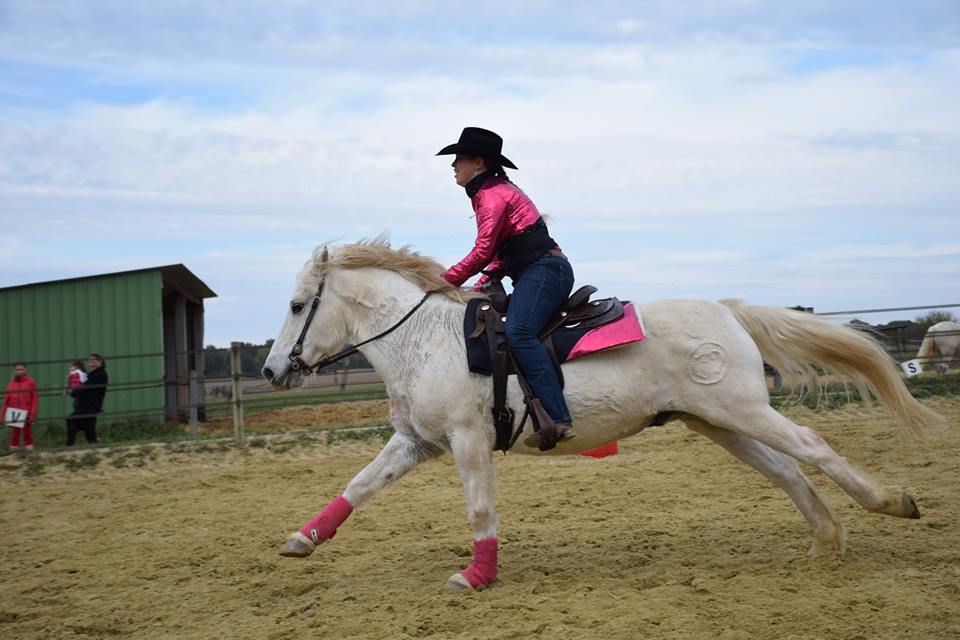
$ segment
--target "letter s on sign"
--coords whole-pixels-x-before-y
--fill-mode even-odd
[[[910,377],[917,375],[923,372],[923,370],[918,359],[915,359],[901,363],[901,367],[907,376]]]

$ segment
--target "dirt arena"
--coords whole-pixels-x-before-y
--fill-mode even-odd
[[[279,558],[275,552],[286,535],[315,513],[377,452],[379,440],[332,443],[306,435],[285,441],[260,441],[245,454],[225,447],[143,449],[71,468],[51,462],[41,475],[25,476],[22,459],[3,458],[0,506],[0,639],[189,638],[271,639],[290,638],[522,638],[847,639],[852,640],[957,638],[960,630],[960,397],[924,401],[950,418],[951,430],[930,446],[909,439],[882,411],[857,407],[819,413],[797,408],[787,412],[795,419],[817,427],[838,451],[888,484],[901,483],[914,495],[925,517],[917,522],[865,513],[821,474],[812,478],[849,528],[846,556],[808,559],[809,528],[783,492],[712,444],[675,423],[621,443],[621,455],[601,460],[578,457],[543,460],[497,455],[501,551],[499,583],[485,592],[458,594],[443,589],[447,576],[469,563],[470,537],[459,480],[449,457],[423,466],[348,519],[335,539],[304,560]]]

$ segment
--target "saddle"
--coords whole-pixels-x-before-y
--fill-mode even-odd
[[[493,376],[494,404],[492,410],[496,432],[495,450],[509,451],[519,436],[528,416],[533,420],[534,430],[541,433],[540,450],[551,450],[556,444],[558,434],[554,422],[533,393],[515,360],[507,342],[506,333],[506,320],[509,309],[509,299],[500,280],[493,279],[482,289],[489,299],[473,299],[468,305],[464,325],[470,372]],[[596,287],[586,285],[577,290],[546,323],[539,336],[549,354],[562,389],[564,380],[560,365],[567,359],[578,340],[593,329],[615,322],[624,317],[624,303],[614,297],[591,301],[589,297],[597,291]],[[508,376],[516,374],[524,396],[525,410],[518,428],[514,429],[515,417],[513,410],[506,403]]]

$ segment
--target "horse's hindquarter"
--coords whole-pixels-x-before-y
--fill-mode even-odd
[[[641,309],[649,339],[650,352],[643,364],[651,376],[661,379],[669,388],[672,405],[664,408],[695,413],[703,404],[767,402],[767,393],[761,355],[754,341],[725,305],[706,301],[667,300],[642,304]],[[657,394],[662,395],[664,391],[658,387]]]
[[[634,434],[644,429],[660,412],[684,412],[696,414],[699,408],[720,403],[739,404],[768,401],[760,354],[752,340],[726,307],[710,301],[653,301],[640,306],[647,340],[578,359],[564,365],[565,394],[578,436],[555,452],[560,454],[573,453]],[[539,453],[517,445],[516,452]]]
[[[938,351],[942,357],[948,359],[957,354],[960,349],[960,323],[949,321],[943,321],[930,327],[927,334],[934,337]]]

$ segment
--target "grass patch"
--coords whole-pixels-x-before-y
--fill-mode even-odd
[[[332,437],[333,441],[350,441],[381,440],[385,442],[391,438],[395,430],[389,426],[383,426],[381,427],[367,429],[360,431],[344,430],[342,431],[332,430],[328,432]],[[328,443],[332,442],[329,437]]]
[[[258,394],[251,394],[244,397],[244,410],[245,414],[289,406],[333,403],[349,401],[387,399],[384,383],[370,383],[372,384],[351,386],[348,390],[341,392],[336,388],[324,389],[295,389]]]
[[[307,434],[301,434],[297,436],[294,442],[300,446],[310,446],[316,443],[316,439],[311,436]]]
[[[771,391],[770,404],[776,409],[788,406],[801,405],[811,409],[831,409],[840,408],[851,403],[862,403],[863,399],[858,390],[853,386],[836,383],[827,384],[822,390],[813,390],[798,401],[795,396],[784,390]],[[920,399],[938,396],[960,395],[960,374],[933,376],[924,375],[905,379],[905,385],[914,397]],[[871,397],[868,402],[872,405],[876,401]]]
[[[270,451],[277,454],[284,453],[298,447],[312,447],[318,443],[318,439],[307,433],[300,433],[294,438],[289,440],[285,440],[269,447]],[[265,443],[260,445],[260,447],[267,446]],[[252,441],[249,446],[253,446]]]
[[[931,376],[924,375],[907,379],[907,387],[916,398],[925,398],[935,396],[939,396],[956,395],[960,394],[960,374],[951,374],[947,375]]]
[[[94,452],[87,452],[80,456],[70,456],[64,461],[64,465],[67,470],[74,471],[79,471],[85,469],[90,469],[96,467],[100,461],[100,456]]]
[[[37,458],[32,457],[26,461],[22,468],[22,471],[25,476],[32,477],[43,475],[46,471],[45,465]]]
[[[281,454],[286,453],[290,451],[297,446],[295,442],[282,442],[284,443],[279,443],[269,448],[270,452],[276,454]]]
[[[105,443],[124,443],[165,439],[178,439],[187,435],[182,425],[174,423],[162,422],[144,417],[118,422],[114,422],[104,427],[102,437],[98,438]]]

